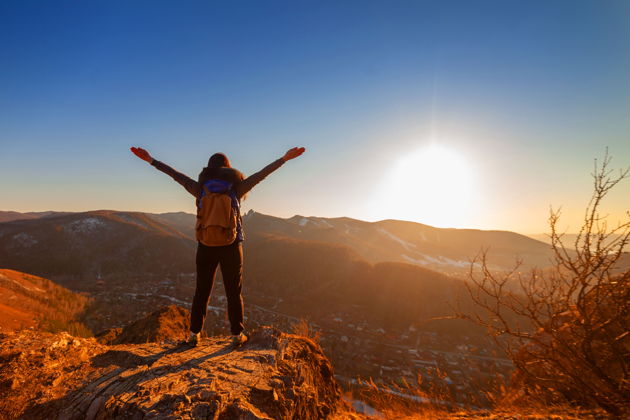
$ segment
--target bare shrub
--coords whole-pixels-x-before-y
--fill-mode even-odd
[[[554,257],[552,268],[536,269],[524,274],[519,272],[519,264],[509,273],[498,274],[491,271],[484,251],[474,261],[482,270],[471,267],[468,293],[481,311],[475,313],[458,313],[461,317],[487,327],[491,334],[512,360],[516,368],[512,387],[527,396],[551,402],[567,402],[585,407],[598,406],[617,417],[629,413],[630,383],[628,375],[630,360],[630,274],[628,253],[623,251],[630,238],[630,211],[625,220],[610,228],[606,216],[600,213],[602,200],[615,186],[628,177],[630,167],[615,175],[609,168],[611,159],[607,152],[600,165],[595,160],[593,195],[586,208],[582,225],[571,249],[563,241],[563,233],[559,230],[560,211],[551,209],[549,218],[551,245]]]

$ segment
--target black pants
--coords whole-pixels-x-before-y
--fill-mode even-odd
[[[217,266],[220,265],[228,304],[228,314],[232,334],[239,334],[244,328],[243,322],[244,312],[243,302],[241,294],[242,286],[242,268],[243,254],[241,241],[225,246],[208,246],[198,243],[196,258],[196,268],[197,272],[196,283],[196,289],[192,304],[190,329],[194,334],[201,331],[206,314],[207,308],[213,285]]]

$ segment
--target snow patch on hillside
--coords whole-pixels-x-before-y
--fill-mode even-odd
[[[303,227],[307,225],[312,225],[319,228],[333,228],[334,226],[324,219],[320,218],[308,217],[303,217],[298,220],[298,224]]]
[[[458,267],[463,268],[467,267],[471,264],[468,261],[454,260],[450,258],[442,256],[434,257],[424,254],[419,254],[421,257],[421,259],[413,258],[405,254],[401,254],[402,258],[414,264],[427,265],[433,264],[440,265],[445,265]]]
[[[333,228],[334,227],[331,223],[324,219],[318,219],[319,224],[322,226]]]
[[[345,230],[344,231],[345,234],[353,234],[351,233],[355,232],[359,230],[355,228],[350,226],[349,225],[344,223]]]
[[[387,236],[391,239],[401,244],[405,249],[410,250],[413,248],[416,248],[416,245],[410,242],[404,240],[395,235],[383,228],[378,228],[378,232],[379,232]]]
[[[20,245],[24,247],[30,247],[33,245],[38,243],[38,241],[32,236],[26,233],[19,233],[12,236],[13,240],[17,242]]]
[[[72,222],[65,226],[65,229],[73,233],[92,233],[98,231],[106,225],[103,221],[95,217],[89,217]]]
[[[426,260],[413,258],[405,254],[401,254],[401,257],[407,261],[411,263],[421,265],[426,265],[430,263],[427,261]]]

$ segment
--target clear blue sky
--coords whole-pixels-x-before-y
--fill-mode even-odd
[[[194,211],[194,201],[176,184],[130,154],[130,145],[145,147],[156,157],[195,178],[211,153],[223,150],[246,175],[256,171],[294,145],[306,146],[307,154],[285,166],[255,189],[243,206],[276,215],[348,216],[365,219],[405,218],[440,226],[494,228],[530,232],[544,231],[548,205],[563,205],[572,225],[589,195],[591,162],[608,146],[616,167],[630,164],[630,1],[221,1],[107,1],[2,1],[0,11],[0,210],[22,211],[112,209],[148,211]],[[424,153],[430,143],[448,151],[431,155],[438,164],[433,173],[395,172],[402,159]],[[629,206],[629,182],[620,186],[609,202],[611,215],[620,217]],[[440,195],[426,186],[428,182],[444,188]],[[403,191],[399,202],[390,191]]]

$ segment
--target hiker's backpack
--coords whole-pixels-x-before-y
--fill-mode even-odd
[[[207,246],[222,246],[231,244],[236,240],[240,223],[239,216],[239,203],[231,183],[217,179],[212,179],[202,184],[202,192],[197,204],[196,239],[203,244]]]

